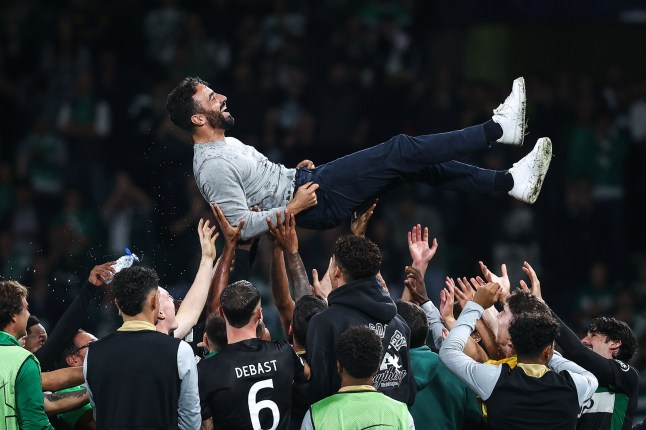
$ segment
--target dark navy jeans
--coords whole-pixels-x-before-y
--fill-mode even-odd
[[[408,182],[421,182],[447,189],[475,193],[493,193],[493,183],[495,171],[480,168],[452,160],[479,150],[486,149],[489,145],[485,137],[483,126],[479,125],[453,132],[413,137],[401,134],[373,147],[343,157],[310,170],[302,168],[297,169],[295,189],[311,180],[321,186],[317,191],[317,205],[299,214],[296,219],[299,226],[312,229],[328,229],[349,221],[353,212],[384,192]]]

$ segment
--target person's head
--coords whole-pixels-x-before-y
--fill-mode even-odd
[[[334,289],[354,280],[376,276],[380,269],[383,255],[379,247],[367,238],[358,236],[343,236],[336,241],[329,268],[330,280]]]
[[[129,317],[140,315],[156,324],[159,310],[159,290],[158,286],[159,280],[157,274],[154,269],[141,266],[135,266],[129,268],[123,269],[114,276],[112,283],[115,296],[115,303],[123,315]]]
[[[156,325],[158,330],[167,334],[176,329],[178,326],[176,319],[176,314],[175,301],[168,291],[161,287],[159,287],[159,310],[157,318],[158,318]]]
[[[509,326],[509,332],[518,357],[519,362],[524,361],[536,362],[542,364],[547,364],[551,358],[553,353],[554,342],[559,332],[559,324],[549,313],[543,313],[532,312],[528,313],[522,313],[514,317]]]
[[[410,348],[417,348],[425,345],[428,336],[429,328],[426,315],[420,306],[406,301],[398,300],[396,303],[397,309],[397,313],[405,320],[411,331]]]
[[[504,347],[510,344],[509,326],[512,320],[517,316],[524,313],[550,313],[547,305],[530,293],[519,289],[510,294],[505,302],[502,310],[498,313],[496,342],[500,345]]]
[[[19,339],[26,335],[26,329],[29,316],[27,297],[27,289],[17,281],[11,280],[0,281],[0,330],[4,331]]]
[[[313,295],[305,295],[298,300],[295,305],[291,325],[291,333],[294,339],[294,343],[304,348],[306,344],[306,338],[309,322],[313,316],[327,309],[328,307],[325,301]]]
[[[48,336],[47,332],[44,327],[40,322],[38,318],[34,315],[30,315],[27,322],[26,331],[26,335],[24,339],[25,344],[24,348],[33,353],[35,353],[47,340]]]
[[[203,337],[203,341],[210,352],[218,352],[227,345],[226,322],[219,314],[215,313],[208,316],[206,320],[204,333]]]
[[[349,328],[342,333],[336,346],[337,360],[337,369],[343,381],[344,376],[360,380],[366,380],[371,379],[378,370],[381,362],[382,350],[381,340],[374,331],[365,326],[357,326]]]
[[[82,366],[89,346],[98,339],[95,336],[81,329],[79,329],[75,335],[63,347],[60,357],[59,367],[73,367]]]
[[[256,287],[250,281],[242,280],[231,284],[224,289],[220,298],[223,315],[228,325],[235,328],[241,328],[251,323],[255,325],[262,319],[262,311],[260,305],[260,295]]]
[[[625,323],[615,318],[601,317],[593,320],[588,331],[586,336],[582,339],[582,343],[587,347],[603,357],[610,359],[617,359],[624,362],[629,362],[637,349],[637,341],[630,327]]]
[[[170,93],[167,98],[166,109],[172,122],[179,127],[192,133],[199,127],[206,127],[226,131],[234,125],[234,119],[229,112],[225,112],[227,98],[221,94],[217,94],[210,88],[208,83],[197,77],[187,77],[178,84]]]

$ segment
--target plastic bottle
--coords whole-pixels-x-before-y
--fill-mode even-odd
[[[140,260],[135,254],[131,252],[129,248],[125,248],[125,255],[121,256],[112,267],[115,273],[115,274],[125,268],[131,267],[134,262],[139,262]],[[103,279],[105,283],[110,283],[113,279],[114,275],[108,279]]]

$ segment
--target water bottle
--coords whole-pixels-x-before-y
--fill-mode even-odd
[[[122,269],[131,267],[134,262],[139,262],[140,260],[129,248],[125,248],[125,255],[121,256],[112,267],[115,273],[115,274],[122,270]],[[114,275],[108,279],[103,279],[106,284],[112,282]]]

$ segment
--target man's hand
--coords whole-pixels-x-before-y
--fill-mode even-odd
[[[282,221],[282,217],[280,212],[276,212],[277,222],[278,226],[274,226],[271,218],[267,218],[267,224],[270,231],[274,238],[276,246],[277,246],[284,252],[290,254],[294,254],[298,252],[298,240],[296,232],[296,223],[294,215],[286,211],[285,214],[285,222]]]
[[[299,168],[314,169],[315,167],[314,163],[310,160],[306,160],[308,159],[302,161],[295,167]]]
[[[312,269],[312,293],[316,296],[318,296],[326,300],[328,296],[332,289],[328,274],[326,273],[323,278],[319,280],[318,276],[318,272],[316,269]]]
[[[531,289],[529,288],[524,280],[520,280],[520,285],[522,289],[529,292],[540,300],[543,301],[540,284],[540,282],[534,270],[530,264],[525,261],[522,270],[529,276],[531,284]]]
[[[216,258],[216,245],[215,247],[216,240],[220,234],[215,232],[217,226],[210,227],[210,221],[208,220],[204,221],[201,217],[200,219],[197,230],[200,242],[202,257],[203,260],[210,260],[212,263]]]
[[[319,185],[310,181],[299,187],[294,196],[287,206],[287,210],[294,215],[300,214],[299,213],[316,205],[317,201],[316,191],[319,187]]]
[[[372,216],[377,205],[378,199],[376,199],[366,211],[364,211],[359,217],[355,211],[351,222],[351,231],[354,236],[364,236],[367,228],[368,222]]]
[[[232,227],[217,204],[211,203],[210,206],[222,233],[226,244],[232,245],[236,245],[240,237],[242,229],[244,225],[244,221],[240,221],[237,227]]]
[[[422,233],[422,226],[419,224],[414,226],[410,232],[408,232],[408,244],[411,257],[413,261],[412,265],[420,271],[423,277],[424,276],[429,263],[432,259],[437,251],[438,245],[437,239],[433,239],[431,248],[428,241],[429,237],[428,231],[428,227],[425,227]]]
[[[454,283],[453,283],[451,278],[447,277],[447,287],[440,291],[440,313],[443,320],[446,326],[450,331],[455,323],[454,308],[455,301],[455,297],[454,293],[455,289]]]
[[[424,281],[420,271],[414,267],[410,266],[406,266],[405,270],[407,273],[407,277],[404,281],[405,286],[409,291],[412,297],[420,306],[429,300]]]
[[[105,263],[96,266],[92,269],[88,279],[88,282],[98,287],[105,285],[105,280],[109,280],[114,276],[115,272],[112,267],[117,261],[112,261]]]
[[[506,265],[504,262],[501,266],[501,276],[498,276],[491,272],[483,262],[479,261],[480,268],[487,282],[492,283],[498,283],[501,288],[501,299],[504,301],[510,294],[510,283],[507,272]]]
[[[490,282],[483,285],[478,288],[475,294],[473,301],[480,305],[485,309],[490,307],[499,300],[501,291],[501,286],[497,283]]]

